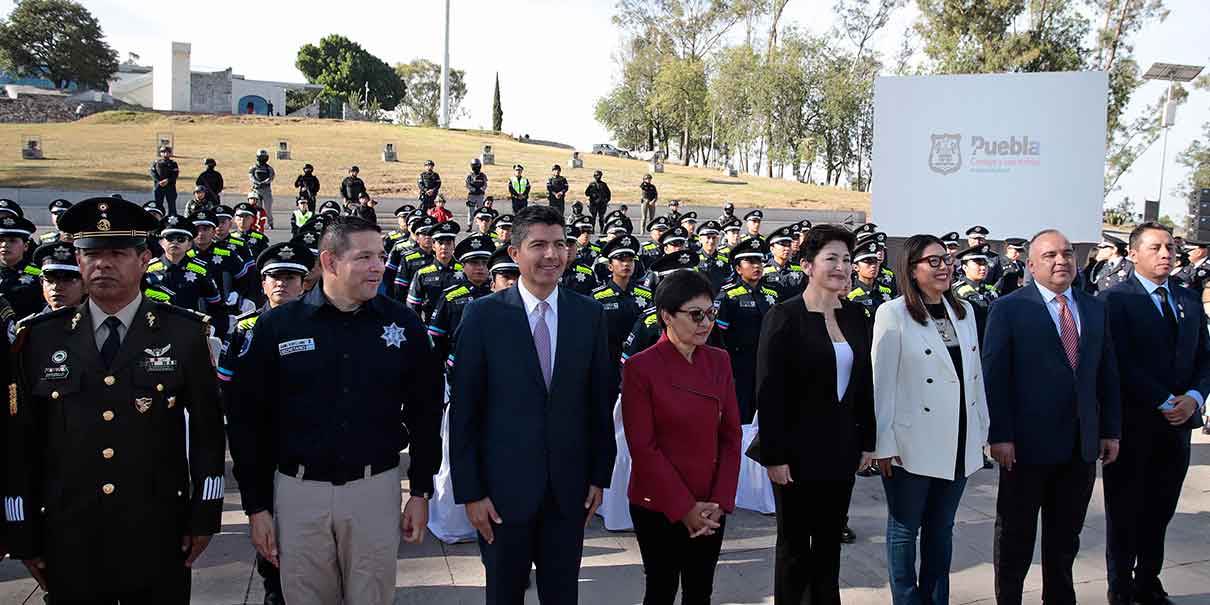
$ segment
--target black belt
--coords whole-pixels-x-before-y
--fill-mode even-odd
[[[352,481],[367,478],[366,467],[370,468],[370,476],[387,471],[398,466],[398,460],[393,461],[366,465],[354,468],[344,468],[340,469],[313,467],[303,464],[293,463],[277,465],[278,471],[285,475],[298,478],[303,480],[324,482],[339,486]],[[299,477],[299,466],[303,468],[302,476]]]

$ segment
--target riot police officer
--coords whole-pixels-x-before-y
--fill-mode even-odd
[[[321,186],[319,180],[314,174],[314,167],[309,163],[303,165],[302,175],[297,176],[293,186],[298,191],[298,198],[306,201],[308,212],[314,213],[317,205],[317,196]]]
[[[552,173],[546,184],[548,204],[563,214],[565,210],[565,197],[569,187],[567,179],[561,175],[561,166],[555,163],[551,168]]]
[[[470,162],[470,172],[465,178],[465,185],[467,192],[468,224],[479,209],[483,202],[485,197],[488,185],[488,177],[481,169],[482,167],[481,162],[477,157]]]
[[[461,265],[464,278],[453,283],[441,291],[427,329],[439,358],[448,366],[452,365],[452,354],[456,347],[456,337],[461,318],[467,304],[492,292],[489,268],[489,261],[495,247],[489,236],[477,233],[466,238],[455,247],[454,256]]]
[[[765,314],[777,301],[778,291],[768,285],[763,276],[767,246],[759,235],[747,238],[733,249],[730,256],[736,274],[735,278],[723,285],[715,300],[718,313],[716,320],[721,346],[727,350],[730,356],[742,424],[750,424],[755,414],[755,390],[756,354],[762,320]]]
[[[268,163],[269,155],[267,149],[261,149],[257,152],[255,164],[249,168],[249,176],[251,191],[260,194],[260,207],[266,212],[269,230],[274,228],[272,183],[275,177],[275,169]]]
[[[166,207],[170,213],[176,214],[177,189],[176,185],[179,174],[179,167],[176,161],[172,159],[172,147],[162,145],[159,149],[159,158],[152,163],[149,170],[153,183],[153,190],[154,198],[162,207]]]
[[[417,181],[418,185],[420,208],[426,211],[434,206],[441,187],[441,179],[439,174],[434,171],[434,162],[431,160],[426,160],[424,164],[424,169],[420,174]]]
[[[585,195],[588,200],[588,208],[591,216],[598,224],[603,231],[606,222],[605,215],[612,196],[611,192],[607,184],[602,180],[603,174],[601,170],[595,170],[593,174],[593,179],[585,189]]]
[[[638,316],[653,304],[653,292],[637,284],[633,277],[635,269],[638,239],[629,234],[623,234],[609,241],[602,250],[602,257],[607,259],[611,278],[592,292],[592,297],[601,304],[605,311],[611,359],[620,361],[622,345]]]
[[[414,310],[427,325],[431,318],[441,293],[455,282],[463,279],[462,265],[455,260],[455,239],[461,228],[455,221],[445,221],[429,228],[433,239],[434,256],[429,264],[417,270],[410,281],[406,301],[407,305]]]
[[[802,294],[806,286],[806,276],[801,266],[790,263],[792,243],[797,236],[795,225],[787,225],[772,232],[769,236],[768,241],[770,252],[770,258],[763,271],[764,279],[767,284],[777,290],[779,302],[791,299]]]

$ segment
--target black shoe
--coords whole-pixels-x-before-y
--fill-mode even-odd
[[[285,602],[283,597],[280,593],[276,592],[266,592],[263,603],[266,605],[284,605]]]
[[[861,470],[856,474],[861,477],[872,477],[877,475],[881,472],[878,467],[874,465],[871,465]]]
[[[983,459],[983,468],[987,470],[994,469],[995,465],[994,459],[984,454]]]
[[[844,544],[851,544],[855,543],[856,539],[856,534],[847,525],[842,528],[841,542]]]
[[[1134,605],[1133,600],[1125,593],[1116,593],[1113,591],[1108,591],[1107,595],[1108,605]]]

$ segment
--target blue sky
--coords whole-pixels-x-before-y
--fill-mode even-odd
[[[500,74],[505,131],[561,141],[583,148],[609,140],[607,132],[592,118],[593,103],[608,92],[618,72],[613,56],[622,37],[610,20],[615,5],[609,0],[528,0],[524,1],[452,0],[452,65],[467,71],[467,114],[454,125],[473,128],[490,126],[492,91],[496,72]],[[221,69],[228,67],[250,78],[293,81],[304,81],[293,65],[298,47],[333,32],[347,35],[390,64],[420,58],[441,61],[444,3],[439,0],[356,0],[339,4],[306,0],[285,4],[259,3],[231,0],[210,0],[200,5],[148,0],[82,0],[99,19],[110,42],[123,59],[132,51],[148,62],[174,40],[191,42],[194,67]],[[1155,61],[1198,64],[1210,63],[1210,36],[1204,35],[1210,19],[1210,3],[1203,0],[1166,0],[1172,16],[1135,36],[1135,56],[1144,68]],[[1198,92],[1180,109],[1169,138],[1162,213],[1183,215],[1185,204],[1174,192],[1188,174],[1174,160],[1210,120],[1210,93]],[[1121,180],[1111,202],[1127,195],[1138,204],[1158,194],[1161,145],[1157,142]],[[817,33],[826,33],[833,24],[832,0],[789,0],[783,21]],[[875,46],[890,56],[898,47],[915,14],[914,2],[909,2],[875,40]],[[1133,116],[1165,90],[1163,83],[1151,82],[1137,92],[1128,113]]]

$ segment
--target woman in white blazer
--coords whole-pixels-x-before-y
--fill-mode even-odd
[[[882,473],[888,504],[887,544],[890,581],[894,605],[948,604],[953,522],[968,477],[983,466],[982,450],[989,424],[973,306],[950,293],[954,258],[937,237],[919,234],[907,240],[896,270],[901,297],[880,306],[876,313],[872,351],[877,437],[875,455]],[[916,570],[917,536],[921,550],[919,575]]]

